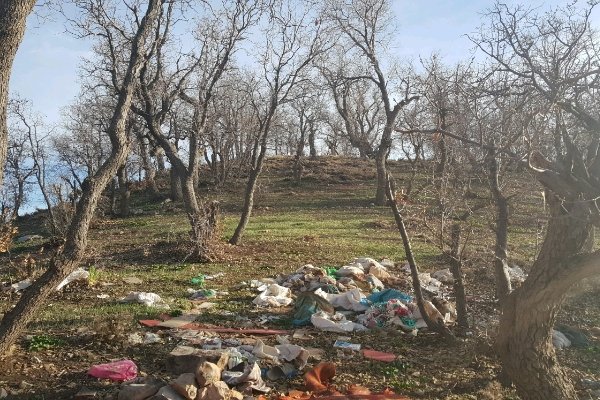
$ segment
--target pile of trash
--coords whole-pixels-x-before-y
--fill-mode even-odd
[[[321,330],[342,333],[365,330],[378,327],[392,326],[416,335],[419,328],[427,327],[413,297],[404,291],[408,286],[410,272],[406,267],[401,269],[400,276],[392,276],[389,270],[395,266],[390,260],[377,261],[371,258],[361,257],[339,268],[319,268],[309,264],[303,266],[292,274],[252,281],[247,285],[260,292],[253,301],[256,306],[268,308],[294,305],[293,325],[298,327],[311,324]],[[444,299],[446,292],[445,284],[451,284],[453,280],[449,270],[442,270],[432,274],[420,273],[421,284],[425,292],[435,297],[430,301],[425,301],[425,308],[430,318],[450,324],[456,320],[456,313],[453,305]]]

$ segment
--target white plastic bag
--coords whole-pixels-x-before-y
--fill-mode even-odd
[[[292,303],[291,292],[289,288],[284,287],[277,284],[271,284],[253,300],[253,303],[259,306],[266,307],[277,307],[286,306]]]
[[[60,290],[65,286],[74,281],[81,280],[87,280],[89,277],[89,272],[81,268],[78,268],[78,269],[72,272],[57,286],[56,291]]]

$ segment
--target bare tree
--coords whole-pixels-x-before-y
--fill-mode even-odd
[[[268,28],[264,35],[266,43],[260,62],[262,81],[249,82],[248,89],[253,93],[251,105],[254,111],[257,122],[254,134],[250,169],[245,191],[243,208],[239,223],[229,242],[236,245],[240,243],[251,214],[254,202],[254,193],[267,151],[268,140],[274,126],[280,106],[293,100],[296,95],[295,90],[307,80],[307,72],[314,59],[325,51],[325,41],[321,34],[323,27],[318,18],[314,24],[315,16],[306,8],[301,7],[295,2],[284,0],[273,6]]]
[[[5,313],[0,324],[0,354],[5,354],[16,340],[43,303],[65,277],[76,268],[84,254],[87,244],[87,233],[100,195],[125,159],[129,151],[129,145],[126,132],[126,126],[138,76],[144,61],[143,57],[154,24],[165,1],[150,0],[144,15],[132,29],[137,33],[129,51],[129,61],[121,79],[117,78],[120,83],[118,98],[107,133],[111,141],[111,154],[94,176],[87,177],[83,185],[83,192],[70,226],[63,248],[53,257],[46,272],[31,285],[22,295],[15,307]],[[85,25],[81,27],[86,35],[98,36],[106,39],[103,23],[107,20],[116,21],[115,15],[110,15],[106,7],[108,2],[97,0],[90,0],[78,3],[87,17]]]
[[[387,160],[392,147],[392,134],[394,130],[397,118],[402,108],[415,100],[418,96],[411,95],[409,82],[405,79],[398,80],[396,86],[392,86],[393,81],[389,81],[390,75],[385,73],[382,64],[382,49],[385,45],[386,38],[393,23],[389,0],[353,0],[349,2],[338,0],[331,0],[329,8],[329,17],[348,40],[352,48],[368,62],[368,69],[358,76],[347,77],[353,79],[366,79],[374,83],[379,90],[385,116],[385,122],[375,157],[377,172],[377,191],[375,199],[375,205],[385,205],[386,201],[387,181]],[[395,100],[396,96],[402,100]]]
[[[497,348],[506,373],[514,383],[521,397],[529,399],[574,399],[578,397],[567,373],[559,366],[551,341],[551,332],[558,311],[568,289],[583,279],[597,274],[600,263],[600,252],[586,253],[584,246],[593,226],[598,226],[600,182],[600,123],[597,100],[600,77],[599,45],[596,32],[591,28],[590,19],[595,3],[582,7],[575,4],[543,14],[520,7],[511,8],[498,2],[488,13],[488,22],[473,40],[482,52],[496,62],[499,68],[520,79],[525,89],[537,95],[537,101],[544,102],[557,110],[550,113],[555,129],[544,136],[553,146],[541,147],[532,142],[527,159],[530,168],[545,189],[550,211],[550,218],[543,244],[526,281],[509,295],[504,303],[497,341]]]

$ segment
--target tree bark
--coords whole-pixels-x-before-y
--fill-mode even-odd
[[[5,354],[15,342],[47,298],[61,281],[78,266],[84,254],[87,244],[87,235],[99,198],[109,182],[126,159],[129,149],[126,127],[138,74],[143,63],[143,53],[148,34],[162,4],[160,0],[150,0],[146,13],[140,24],[131,48],[131,53],[128,66],[123,79],[123,84],[107,132],[111,140],[111,154],[95,174],[87,178],[82,184],[82,194],[69,228],[63,250],[54,257],[45,273],[32,284],[23,294],[14,308],[6,312],[0,324],[0,354]]]
[[[261,171],[254,168],[250,172],[250,174],[248,179],[244,196],[244,203],[242,212],[240,220],[232,237],[230,238],[229,243],[237,246],[240,242],[251,215],[254,203],[254,193],[256,185],[260,172]]]
[[[156,170],[152,164],[149,152],[148,145],[145,141],[145,138],[138,136],[138,141],[140,153],[141,155],[142,167],[144,171],[144,181],[147,188],[149,188],[153,196],[158,196],[160,193],[156,181]]]
[[[383,139],[377,151],[375,159],[377,178],[377,185],[375,201],[375,205],[382,206],[386,204],[386,193],[388,184],[387,171],[387,161],[391,146],[391,130],[386,127],[384,130],[384,136],[387,130],[388,140]]]
[[[460,246],[461,236],[461,226],[459,222],[452,225],[451,232],[451,258],[450,269],[454,280],[453,287],[456,300],[457,322],[458,327],[464,332],[469,329],[467,307],[467,300],[463,278],[462,265],[462,258]]]
[[[128,185],[125,167],[123,164],[117,171],[118,184],[119,192],[119,215],[122,217],[128,217],[130,212],[130,191]]]
[[[12,67],[17,50],[23,38],[26,26],[26,19],[33,9],[36,2],[35,0],[4,0],[0,2],[0,187],[3,183],[4,173],[4,166],[6,162],[8,139],[7,114],[7,109],[9,89],[9,84]]]
[[[170,183],[170,198],[173,202],[182,201],[183,199],[182,179],[183,177],[177,172],[176,168],[172,166],[169,171]]]
[[[568,211],[565,203],[548,194],[551,211],[551,215],[546,236],[539,255],[523,285],[507,296],[503,306],[496,346],[505,372],[515,385],[520,398],[531,400],[576,400],[578,396],[567,373],[559,366],[552,343],[552,331],[558,311],[569,288],[580,280],[597,274],[600,268],[600,252],[583,256],[579,254],[590,232],[589,211],[587,205],[580,203],[571,204]]]
[[[500,189],[499,182],[499,178],[498,163],[495,150],[489,150],[487,156],[487,168],[489,185],[496,208],[495,235],[496,239],[494,249],[494,269],[496,281],[496,297],[502,302],[512,290],[507,261],[508,256],[507,248],[508,234],[509,216],[508,201]]]

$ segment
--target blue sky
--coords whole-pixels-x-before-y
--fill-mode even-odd
[[[45,115],[50,124],[59,123],[61,110],[71,102],[79,93],[78,68],[82,56],[89,54],[89,42],[75,38],[65,32],[64,21],[58,16],[41,19],[33,14],[29,19],[25,37],[16,57],[10,85],[11,91],[31,100],[35,110]],[[473,32],[479,25],[481,20],[480,13],[493,4],[493,0],[393,0],[393,9],[397,17],[399,27],[394,52],[401,58],[410,58],[417,59],[419,55],[426,56],[436,51],[451,63],[467,57],[472,46],[464,34]],[[550,0],[544,4],[566,4],[567,1]],[[532,1],[524,0],[525,3],[532,5]],[[508,4],[516,1],[508,0]]]

